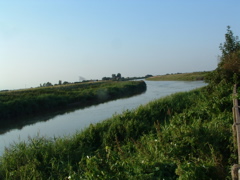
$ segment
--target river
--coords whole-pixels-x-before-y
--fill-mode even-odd
[[[145,81],[147,85],[147,91],[142,94],[127,98],[111,101],[97,105],[92,106],[68,112],[62,112],[56,115],[57,114],[42,117],[38,117],[36,122],[36,118],[32,120],[32,124],[24,125],[26,126],[20,125],[19,127],[15,127],[6,131],[0,135],[0,156],[4,151],[5,147],[7,147],[15,142],[24,141],[28,139],[28,137],[42,136],[49,137],[54,137],[65,136],[70,135],[89,126],[91,123],[95,123],[100,122],[108,118],[112,117],[113,114],[118,114],[124,111],[124,110],[137,108],[140,104],[145,104],[151,101],[171,94],[176,92],[180,92],[187,91],[197,88],[202,87],[206,85],[203,81]]]

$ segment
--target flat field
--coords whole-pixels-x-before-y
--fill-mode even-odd
[[[168,74],[164,75],[160,75],[148,78],[145,80],[158,81],[189,81],[204,80],[205,76],[210,72],[207,71],[203,71],[205,72],[200,72],[184,73]]]

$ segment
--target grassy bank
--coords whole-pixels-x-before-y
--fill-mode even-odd
[[[33,114],[42,114],[47,111],[51,111],[59,109],[63,109],[72,106],[77,106],[82,107],[88,105],[99,103],[118,98],[123,97],[129,96],[143,92],[146,90],[146,85],[144,81],[126,81],[122,82],[103,82],[87,83],[83,83],[68,85],[57,86],[36,88],[32,89],[12,91],[6,92],[0,92],[0,121],[3,121],[7,119],[18,117],[22,117]]]
[[[156,76],[148,78],[145,80],[158,81],[189,81],[204,80],[205,76],[209,73],[207,72],[195,72],[191,73],[185,73],[169,74]]]
[[[42,138],[42,137],[31,139],[27,142],[20,142],[7,149],[0,159],[0,179],[71,179],[105,179],[182,179],[186,180],[201,179],[230,179],[230,167],[233,163],[234,157],[230,155],[235,151],[233,145],[231,126],[232,122],[231,99],[232,86],[225,82],[217,86],[209,87],[182,93],[178,93],[149,103],[134,110],[126,111],[122,113],[95,125],[91,125],[86,129],[70,137],[60,138]]]

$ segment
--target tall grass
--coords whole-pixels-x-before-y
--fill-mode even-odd
[[[235,157],[231,155],[236,151],[233,147],[231,133],[232,116],[231,111],[231,86],[222,84],[220,87],[209,87],[182,93],[178,93],[149,103],[131,111],[128,110],[122,113],[104,121],[90,126],[84,130],[70,137],[58,138],[44,138],[40,137],[31,139],[27,142],[22,142],[15,144],[8,148],[0,159],[0,177],[7,179],[67,179],[71,177],[71,179],[180,179],[230,179],[230,167]]]
[[[130,96],[136,94],[146,91],[146,85],[144,81],[125,81],[123,82],[103,82],[87,83],[83,83],[72,85],[65,85],[53,87],[46,87],[23,90],[4,92],[0,92],[0,120],[4,121],[4,120],[12,118],[24,116],[34,114],[42,114],[48,111],[55,110],[61,108],[65,108],[73,105],[84,106],[98,103],[122,97]]]

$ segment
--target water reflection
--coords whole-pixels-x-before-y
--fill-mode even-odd
[[[4,134],[7,132],[15,129],[20,130],[24,127],[28,125],[33,125],[36,123],[42,122],[46,122],[58,116],[65,116],[70,113],[72,113],[79,110],[83,110],[88,108],[91,107],[95,107],[97,106],[108,102],[117,100],[117,99],[111,99],[113,100],[109,100],[103,103],[99,102],[94,102],[96,103],[90,102],[92,103],[84,106],[84,107],[76,104],[76,105],[65,108],[64,109],[52,112],[48,112],[44,114],[38,115],[34,115],[22,118],[9,119],[9,120],[4,121],[0,121],[0,135]],[[132,96],[126,96],[118,99],[118,100],[123,99],[126,99],[131,97],[138,96],[145,93],[146,91],[143,92]]]

